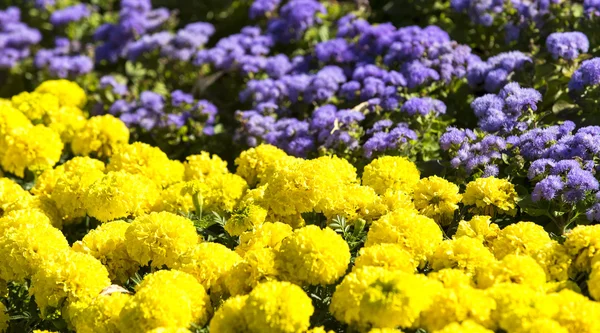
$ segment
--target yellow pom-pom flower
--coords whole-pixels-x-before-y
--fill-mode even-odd
[[[142,282],[137,286],[135,295],[128,300],[121,311],[118,326],[121,332],[141,333],[150,331],[157,328],[172,328],[189,327],[192,323],[202,326],[207,322],[212,310],[208,295],[200,283],[191,275],[183,272],[163,270],[146,276]]]
[[[2,159],[5,153],[7,143],[6,141],[10,136],[13,130],[21,128],[27,128],[32,127],[31,121],[21,112],[16,109],[12,107],[12,104],[8,105],[0,105],[0,160]]]
[[[497,259],[503,259],[507,254],[527,255],[531,255],[545,246],[552,241],[546,231],[540,226],[532,222],[519,222],[506,227],[499,232],[497,238],[491,243],[491,249]]]
[[[183,194],[187,194],[193,196],[197,195],[202,206],[203,211],[210,211],[223,212],[232,211],[235,206],[237,206],[247,188],[246,182],[240,177],[233,174],[228,173],[206,177],[202,180],[195,180],[187,182],[182,191]]]
[[[600,332],[600,303],[595,302],[584,296],[571,290],[566,289],[554,294],[550,295],[551,302],[555,303],[558,307],[558,311],[556,311],[553,319],[557,321],[561,326],[567,329],[569,333],[587,333]]]
[[[111,157],[116,147],[128,143],[130,134],[126,125],[120,120],[111,115],[104,115],[90,118],[86,123],[75,135],[72,140],[71,147],[74,154],[86,156],[93,155],[102,158]]]
[[[87,164],[81,161],[76,163],[80,168],[70,170],[70,172],[64,171],[64,174],[58,178],[52,190],[51,197],[55,204],[62,218],[67,224],[76,222],[87,215],[88,210],[86,206],[85,199],[88,194],[90,186],[105,176],[102,170],[92,163]]]
[[[164,265],[168,267],[174,267],[180,259],[180,257],[190,252],[198,243],[199,237],[192,221],[186,218],[167,212],[156,212],[138,217],[133,221],[125,233],[127,251],[131,259],[142,265],[146,265],[149,263],[154,267],[160,267]]]
[[[588,289],[591,297],[597,301],[600,301],[600,262],[594,264],[591,270],[587,283]]]
[[[158,327],[160,328],[156,328],[149,331],[146,333],[191,333],[191,331],[186,328],[180,327]]]
[[[28,118],[33,121],[41,121],[44,116],[49,112],[58,110],[60,106],[59,99],[55,96],[51,94],[39,92],[23,92],[12,97],[11,101],[14,107],[21,112]]]
[[[400,190],[407,193],[412,193],[420,178],[420,173],[415,164],[404,157],[392,156],[386,156],[374,160],[364,168],[364,172],[362,176],[362,181],[363,185],[372,187],[379,195],[383,195],[388,189],[396,190]]]
[[[473,273],[478,267],[485,267],[491,264],[495,261],[493,254],[476,239],[467,237],[461,237],[455,239],[443,241],[433,254],[430,261],[431,266],[434,270],[438,270],[446,268],[454,268],[461,269],[468,273]]]
[[[50,111],[43,117],[44,124],[59,134],[63,142],[68,143],[72,141],[75,134],[85,126],[87,120],[82,110],[74,106],[63,106],[58,109]]]
[[[158,212],[164,211],[174,213],[186,213],[193,212],[195,209],[191,195],[183,193],[188,185],[186,182],[181,182],[169,186],[161,191],[158,199],[151,211]]]
[[[22,200],[26,200],[30,195],[27,191],[22,188],[19,184],[8,178],[0,178],[0,217],[9,206],[18,201]]]
[[[383,216],[372,224],[367,235],[366,247],[377,244],[388,243],[397,244],[403,247],[403,249],[410,253],[419,265],[423,265],[428,257],[433,253],[443,240],[443,234],[437,223],[432,219],[418,214],[414,211],[406,210],[397,210]]]
[[[107,171],[125,171],[132,174],[141,174],[152,180],[160,187],[165,187],[178,182],[183,181],[184,165],[178,161],[173,161],[168,158],[167,155],[158,148],[139,142],[118,147],[114,152],[107,167]]]
[[[454,236],[456,238],[465,236],[467,237],[476,238],[482,241],[488,247],[491,243],[497,236],[500,230],[499,226],[496,224],[491,222],[491,217],[487,216],[477,215],[472,217],[470,221],[460,221],[456,232]]]
[[[341,236],[329,228],[321,229],[314,225],[310,225],[295,231],[293,235],[284,239],[280,248],[277,261],[280,266],[280,271],[287,280],[296,282],[301,284],[316,285],[324,285],[331,284],[344,275],[349,264],[351,255],[348,245]]]
[[[124,283],[139,270],[139,264],[130,258],[128,254],[127,249],[125,234],[130,224],[123,221],[113,221],[102,225],[86,234],[81,241],[75,242],[72,247],[74,251],[90,254],[101,262],[108,269],[110,280],[120,283]]]
[[[267,172],[273,168],[277,168],[280,163],[285,159],[293,159],[294,157],[289,156],[282,150],[274,146],[266,144],[262,144],[257,147],[249,149],[241,153],[235,160],[235,164],[237,167],[236,174],[244,178],[251,187],[261,183],[267,175]]]
[[[569,277],[569,269],[572,263],[572,259],[567,252],[566,248],[561,244],[553,240],[533,253],[531,255],[544,270],[546,274],[547,281],[567,281]]]
[[[372,246],[363,248],[359,251],[359,255],[356,259],[353,269],[358,269],[365,266],[373,266],[386,268],[388,270],[393,271],[397,270],[409,273],[415,273],[418,263],[412,257],[410,253],[403,249],[400,245],[394,244],[377,244]]]
[[[592,265],[592,259],[600,254],[600,225],[591,225],[587,226],[581,225],[574,228],[569,232],[567,233],[564,245],[567,252],[573,259],[573,263],[570,269],[571,271],[571,275],[574,276],[581,272],[590,272]]]
[[[310,325],[310,318],[314,311],[311,300],[299,286],[286,282],[271,281],[263,283],[254,288],[246,300],[242,313],[244,319],[250,332],[279,333],[300,333],[306,331]]]
[[[90,186],[84,198],[84,205],[89,215],[103,222],[107,222],[112,220],[126,218],[130,216],[139,216],[150,211],[155,204],[160,193],[155,183],[149,179],[141,175],[134,175],[121,171],[116,172],[109,172]]]
[[[473,287],[474,285],[473,280],[471,275],[467,273],[463,270],[451,268],[445,268],[438,271],[432,272],[427,275],[428,278],[441,282],[446,288],[452,288]]]
[[[472,321],[465,321],[461,323],[452,323],[439,330],[434,331],[431,333],[494,333],[494,331],[488,329]]]
[[[239,255],[244,256],[249,251],[266,248],[270,248],[279,251],[282,241],[293,233],[292,227],[287,224],[276,222],[275,223],[267,222],[250,231],[244,233],[240,236],[239,243],[235,250]]]
[[[118,292],[108,294],[101,294],[95,297],[90,301],[82,301],[69,304],[63,316],[67,318],[74,330],[79,333],[119,333],[118,327],[119,317],[121,311],[125,304],[131,297],[129,294]]]
[[[267,214],[267,210],[259,206],[250,204],[239,209],[235,210],[231,217],[227,221],[224,228],[230,235],[234,236],[238,236],[245,232],[261,225],[265,221]]]
[[[415,208],[418,209],[421,214],[432,218],[441,225],[447,225],[451,223],[453,218],[454,213],[458,208],[458,204],[461,200],[462,196],[460,195],[458,186],[440,177],[432,176],[420,180],[416,185],[413,195]]]
[[[412,200],[412,196],[400,190],[396,190],[388,189],[381,197],[383,202],[387,207],[389,211],[393,211],[401,209],[410,210],[416,210],[416,209]]]
[[[388,211],[387,206],[371,187],[355,184],[351,184],[342,187],[343,191],[333,200],[331,200],[330,205],[323,207],[322,211],[327,218],[331,219],[337,216],[341,216],[352,222],[361,219],[369,222],[380,217]]]
[[[248,295],[237,296],[227,299],[215,313],[210,323],[209,330],[213,333],[230,333],[249,332],[246,322],[245,322],[243,313]]]
[[[254,249],[246,252],[243,258],[244,260],[235,264],[227,274],[223,278],[223,284],[228,292],[232,295],[243,295],[248,293],[257,285],[262,282],[276,280],[279,275],[278,268],[276,264],[276,251],[270,248]]]
[[[569,330],[562,326],[556,321],[552,319],[546,318],[542,318],[533,321],[518,331],[518,333],[538,333],[542,332],[561,333],[569,333]]]
[[[209,152],[202,152],[198,155],[189,155],[184,163],[184,175],[186,181],[197,180],[201,180],[206,177],[228,173],[227,162],[223,161],[219,156],[215,155],[210,156]]]
[[[475,277],[477,286],[484,289],[488,288],[498,283],[513,283],[530,285],[533,288],[541,286],[546,282],[546,275],[542,267],[538,265],[534,259],[528,256],[520,256],[511,254],[504,257],[500,262],[496,262],[486,266],[480,267],[477,271]]]
[[[63,222],[61,218],[60,214],[54,202],[49,198],[45,196],[31,196],[29,195],[19,200],[14,202],[8,206],[5,210],[5,214],[9,213],[13,211],[36,211],[45,215],[50,220],[50,224],[58,229],[62,228]]]
[[[24,127],[13,130],[10,135],[6,138],[6,147],[0,163],[3,169],[16,175],[22,178],[26,169],[36,173],[40,173],[46,169],[52,168],[60,159],[64,145],[57,133],[41,124],[33,127]]]
[[[87,98],[85,92],[76,82],[61,79],[59,80],[49,80],[42,83],[35,89],[35,92],[51,94],[57,97],[61,106],[73,106],[81,108],[85,105]]]
[[[465,205],[474,206],[473,211],[476,213],[482,213],[486,215],[494,216],[496,213],[514,216],[516,212],[516,206],[517,194],[512,183],[505,179],[500,179],[493,177],[479,178],[467,184],[462,200]]]

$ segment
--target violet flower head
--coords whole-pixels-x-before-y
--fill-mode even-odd
[[[431,113],[435,115],[445,114],[446,110],[446,105],[442,101],[428,97],[421,98],[412,98],[405,102],[402,107],[401,111],[406,113],[411,116],[417,114],[425,116]]]
[[[546,41],[546,47],[554,59],[562,58],[568,60],[574,60],[582,53],[588,52],[589,46],[589,41],[585,34],[578,32],[563,32],[561,33],[553,33],[549,35]]]
[[[280,4],[282,0],[254,0],[252,4],[249,9],[249,15],[250,19],[257,19],[263,17],[269,13],[275,11]]]
[[[569,92],[571,94],[575,93],[576,94],[582,92],[586,87],[593,86],[600,84],[600,58],[594,58],[589,60],[583,61],[581,65],[573,74],[568,84]]]
[[[65,25],[72,22],[76,22],[88,17],[91,15],[90,9],[87,5],[83,4],[78,4],[72,6],[61,9],[53,12],[50,17],[50,23],[55,26],[60,26]]]
[[[495,92],[497,91],[508,83],[510,76],[515,72],[523,68],[526,63],[530,63],[532,62],[531,58],[519,51],[512,51],[510,52],[502,53],[493,57],[489,58],[486,62],[476,63],[467,70],[467,80],[472,87],[481,87],[488,92]]]
[[[268,33],[272,34],[275,39],[283,43],[288,43],[291,41],[299,39],[306,30],[311,27],[319,21],[317,14],[326,12],[325,7],[319,2],[315,0],[290,0],[285,5],[280,8],[279,14],[279,18],[275,19],[269,21],[267,28]]]

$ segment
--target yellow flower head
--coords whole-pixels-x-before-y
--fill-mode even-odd
[[[114,221],[106,223],[91,231],[80,241],[75,242],[72,247],[74,251],[90,254],[101,262],[107,269],[112,280],[118,283],[124,283],[139,270],[139,264],[130,258],[127,252],[127,248],[125,234],[130,224],[123,221]]]
[[[362,178],[363,185],[372,187],[379,195],[383,195],[388,189],[399,190],[408,193],[412,193],[414,188],[420,178],[420,173],[415,164],[404,157],[392,156],[386,156],[374,160],[364,168],[364,172]]]
[[[366,247],[377,244],[388,243],[397,244],[412,255],[414,259],[419,265],[423,265],[428,257],[433,253],[443,240],[443,234],[437,223],[432,219],[408,210],[397,210],[383,216],[372,224],[367,235]]]
[[[184,163],[185,173],[185,181],[196,180],[202,180],[204,177],[228,173],[227,162],[223,161],[219,156],[215,155],[211,157],[208,152],[202,152],[198,155],[191,155],[186,158],[186,162]]]
[[[559,323],[563,327],[567,329],[569,333],[587,333],[600,332],[600,303],[595,302],[584,296],[571,290],[566,289],[549,296],[554,304],[558,305],[558,309],[553,319]]]
[[[23,92],[12,97],[11,101],[14,107],[15,108],[20,111],[32,121],[41,121],[44,116],[49,112],[58,110],[60,106],[59,99],[55,96],[51,94],[39,92]]]
[[[267,214],[267,210],[259,206],[250,204],[234,211],[232,215],[227,221],[225,225],[225,229],[230,235],[234,236],[238,236],[245,232],[261,225],[265,221]]]
[[[440,282],[447,288],[452,288],[473,287],[474,285],[473,280],[471,275],[460,269],[450,268],[445,268],[431,273],[426,276],[429,278]]]
[[[243,295],[248,293],[257,285],[262,282],[275,280],[279,274],[276,264],[276,250],[269,248],[264,248],[247,251],[245,254],[242,262],[236,263],[232,269],[223,278],[223,283],[227,291],[232,295]]]
[[[351,184],[343,187],[342,193],[331,201],[330,205],[323,207],[322,211],[327,218],[331,219],[339,215],[353,222],[360,218],[369,222],[382,216],[388,211],[387,207],[371,187],[366,186],[362,186],[358,184]]]
[[[132,174],[141,174],[152,180],[160,187],[165,187],[178,182],[183,181],[184,168],[182,163],[170,160],[165,153],[158,148],[139,142],[118,147],[114,152],[107,167],[107,171],[125,171]]]
[[[403,249],[403,247],[397,244],[377,244],[369,247],[364,247],[359,251],[359,255],[356,259],[353,269],[355,270],[365,266],[373,266],[386,268],[388,270],[393,271],[397,270],[409,273],[414,273],[419,263],[415,261],[410,253]]]
[[[461,269],[468,273],[473,273],[479,267],[484,267],[493,263],[495,259],[492,253],[480,242],[476,239],[467,237],[462,237],[443,241],[433,254],[430,261],[431,267],[435,270],[440,270],[446,268],[456,268]]]
[[[84,90],[76,83],[68,80],[61,79],[59,80],[48,80],[39,85],[34,91],[38,93],[46,93],[51,94],[57,97],[61,106],[73,106],[81,108],[85,105],[87,98]]]
[[[244,295],[245,296],[237,296],[227,299],[215,313],[210,323],[210,332],[217,333],[230,333],[247,332],[248,330],[247,325],[244,320],[244,310],[248,296]]]
[[[154,182],[147,178],[141,175],[134,175],[121,171],[116,172],[109,172],[90,186],[84,198],[84,205],[89,215],[103,222],[124,218],[131,216],[139,216],[150,211],[155,204],[160,193]]]
[[[36,211],[45,215],[50,221],[51,225],[58,229],[62,228],[63,222],[60,214],[54,202],[49,198],[45,196],[34,196],[28,195],[19,200],[14,202],[8,206],[5,210],[5,214],[14,211]]]
[[[160,328],[156,328],[149,331],[146,333],[191,333],[191,331],[186,328],[180,327],[158,327]]]
[[[262,144],[257,147],[249,149],[243,152],[236,158],[235,163],[237,167],[236,174],[244,178],[251,187],[261,183],[267,176],[270,169],[277,168],[279,164],[286,163],[284,159],[294,159],[294,157],[289,156],[282,150],[274,146],[266,144]]]
[[[546,274],[547,281],[567,281],[569,277],[569,269],[572,263],[572,259],[564,246],[556,241],[551,241],[533,253],[531,255],[544,270]]]
[[[142,282],[137,286],[135,295],[128,300],[122,309],[118,326],[121,332],[147,332],[157,328],[172,328],[189,327],[192,323],[202,326],[207,322],[212,310],[209,297],[202,285],[191,275],[183,272],[163,270],[146,276]]]
[[[63,142],[70,143],[73,139],[74,135],[84,127],[87,120],[82,110],[74,106],[63,106],[58,109],[50,111],[44,116],[44,124],[59,134]]]
[[[6,139],[6,148],[0,162],[3,169],[20,177],[24,177],[25,168],[35,173],[40,173],[46,169],[52,168],[60,159],[64,145],[57,133],[41,124],[33,127],[23,127],[15,129],[11,133]]]
[[[250,332],[279,333],[288,333],[303,332],[309,328],[310,324],[310,318],[314,311],[314,308],[310,299],[299,286],[286,282],[273,281],[262,283],[254,288],[246,300],[242,313],[244,319]]]
[[[470,221],[460,221],[456,232],[454,236],[456,238],[465,236],[467,237],[476,238],[482,241],[488,247],[491,243],[497,236],[500,231],[499,225],[491,222],[491,217],[487,216],[478,215],[472,217]]]
[[[480,325],[473,321],[468,320],[461,323],[457,323],[455,322],[450,324],[439,330],[434,331],[431,333],[494,333],[493,331],[481,325]]]
[[[267,222],[258,226],[254,229],[243,233],[240,237],[239,244],[235,250],[239,255],[244,256],[248,251],[269,248],[279,251],[282,241],[293,233],[292,227],[287,224],[276,222],[275,223]]]
[[[117,146],[128,143],[129,139],[129,131],[126,125],[120,120],[111,115],[104,115],[90,118],[82,128],[75,135],[72,140],[71,147],[74,154],[86,156],[93,155],[102,158],[111,157]]]
[[[503,259],[507,254],[527,255],[531,255],[544,247],[552,241],[546,231],[540,226],[532,222],[519,222],[506,227],[499,232],[497,238],[491,243],[491,249],[497,259]]]
[[[517,194],[512,183],[505,179],[500,179],[493,177],[479,178],[467,184],[465,192],[462,200],[464,204],[470,206],[474,205],[473,211],[477,213],[481,213],[492,216],[496,213],[507,214],[514,216],[516,212],[516,206]]]
[[[9,135],[15,129],[32,127],[31,121],[21,112],[16,109],[12,107],[12,104],[8,105],[0,104],[0,160],[2,159],[5,153],[7,142]]]
[[[401,209],[410,210],[416,210],[412,198],[412,196],[400,190],[396,190],[388,189],[381,197],[383,202],[387,207],[389,211],[393,211]]]
[[[587,282],[589,292],[591,297],[597,301],[600,301],[600,262],[596,262],[593,266]]]
[[[188,213],[195,210],[192,198],[190,194],[184,194],[185,190],[188,185],[188,182],[181,182],[169,186],[161,191],[157,201],[151,211],[158,212],[164,211],[174,213]]]
[[[188,182],[183,186],[182,195],[199,195],[199,199],[203,207],[203,211],[228,212],[232,211],[238,204],[247,189],[247,184],[242,178],[234,174],[227,173],[225,174],[217,174],[207,177],[202,180],[193,180]]]
[[[571,273],[573,277],[580,272],[590,272],[592,265],[592,259],[600,254],[600,225],[591,225],[587,226],[581,225],[572,229],[566,236],[566,241],[564,242],[564,246],[568,253],[573,259],[573,264],[571,267]]]
[[[310,225],[303,228],[297,229],[291,236],[284,239],[280,248],[278,255],[278,263],[280,266],[280,270],[286,280],[311,285],[325,285],[333,283],[345,274],[347,268],[350,262],[350,251],[348,245],[341,236],[329,228],[321,229],[314,225]]]
[[[0,213],[2,213],[12,204],[20,200],[24,200],[31,195],[18,184],[12,180],[8,178],[4,178],[0,178]]]
[[[563,333],[569,333],[568,329],[562,326],[556,321],[552,319],[546,318],[542,318],[533,321],[529,323],[524,327],[517,333],[538,333],[542,332]]]
[[[127,251],[131,259],[142,265],[146,265],[150,263],[153,267],[160,267],[165,264],[168,267],[174,267],[182,256],[190,252],[198,243],[199,237],[192,221],[186,218],[167,212],[159,212],[137,217],[131,224],[125,233]]]
[[[546,275],[543,268],[532,258],[528,256],[520,256],[512,254],[506,256],[499,262],[495,262],[489,265],[478,268],[475,276],[477,287],[484,289],[489,288],[495,284],[500,283],[513,283],[530,285],[533,288],[539,287],[545,284],[546,280]]]
[[[69,169],[69,171],[63,171],[63,175],[58,178],[52,190],[51,198],[55,203],[63,220],[67,223],[75,223],[81,218],[85,217],[88,212],[85,202],[85,198],[88,194],[90,187],[97,181],[101,180],[105,175],[103,171],[105,165],[93,163],[93,159],[85,157],[81,158],[89,160],[74,160],[68,161],[69,165],[65,165],[63,170]],[[72,168],[75,164],[79,168]]]
[[[82,301],[69,304],[63,316],[66,317],[74,330],[79,333],[118,333],[119,331],[117,326],[119,321],[119,315],[126,302],[131,298],[131,295],[119,292],[108,294],[101,294],[88,301]]]
[[[454,213],[458,208],[458,204],[462,197],[459,193],[459,189],[457,185],[453,184],[442,178],[436,176],[432,176],[420,180],[416,185],[413,193],[415,208],[419,210],[421,214],[432,218],[441,225],[447,225],[451,223],[453,218]]]

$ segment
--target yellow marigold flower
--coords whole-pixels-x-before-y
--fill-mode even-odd
[[[153,181],[141,175],[134,175],[121,171],[117,172],[109,172],[90,186],[84,198],[84,205],[89,215],[103,222],[107,222],[112,220],[134,216],[139,216],[150,211],[156,202],[160,192]]]
[[[74,106],[63,106],[58,109],[50,111],[44,116],[44,124],[59,134],[63,142],[68,143],[72,141],[75,134],[85,126],[87,120],[82,110]]]
[[[192,198],[190,194],[184,194],[184,190],[187,186],[187,182],[181,182],[169,186],[161,191],[157,201],[151,211],[158,212],[164,211],[174,213],[188,213],[195,210]]]
[[[597,301],[600,301],[600,261],[599,263],[595,263],[592,268],[587,283],[588,289],[591,297]]]
[[[218,212],[231,211],[239,202],[247,188],[246,182],[240,177],[233,174],[228,173],[206,177],[202,180],[195,180],[187,182],[182,191],[182,194],[193,195],[198,195],[204,211],[214,211]]]
[[[451,323],[443,328],[432,332],[433,333],[494,333],[493,331],[472,321],[465,321],[461,323]]]
[[[271,222],[279,222],[284,223],[290,226],[294,229],[297,229],[306,226],[306,222],[300,213],[297,213],[290,215],[281,216],[274,214],[270,211],[269,211],[266,218],[266,221]]]
[[[85,105],[87,98],[84,90],[75,82],[62,79],[57,80],[49,80],[42,83],[35,89],[35,92],[40,93],[47,93],[56,96],[62,106],[75,106],[80,108]]]
[[[270,168],[275,168],[286,159],[294,159],[294,157],[288,155],[282,150],[274,146],[266,144],[262,144],[255,148],[251,148],[241,153],[235,160],[235,164],[237,167],[236,174],[244,178],[251,187],[261,183],[266,176]]]
[[[123,145],[115,149],[107,167],[107,171],[125,171],[132,174],[141,174],[154,181],[158,186],[165,187],[178,182],[183,181],[184,168],[182,163],[170,160],[165,153],[158,148],[140,142],[136,142],[128,145]]]
[[[527,255],[529,256],[546,246],[546,245],[552,241],[546,231],[540,226],[532,222],[519,222],[506,227],[499,232],[497,237],[492,243],[490,247],[496,258],[500,259],[504,258],[508,254]]]
[[[332,330],[326,331],[323,326],[319,326],[321,327],[316,327],[308,330],[306,333],[334,333],[336,332]],[[399,330],[387,331],[382,330],[378,330],[376,331],[372,330],[369,332],[378,333],[393,333],[391,332],[395,333],[399,332]]]
[[[130,294],[116,292],[109,294],[101,294],[95,297],[90,301],[82,301],[69,304],[63,316],[67,318],[74,330],[79,333],[119,333],[118,327],[119,317],[121,311],[125,304],[131,297]]]
[[[323,207],[322,211],[329,220],[339,215],[350,221],[354,221],[360,218],[369,222],[382,216],[387,211],[387,207],[371,187],[352,184],[342,187],[342,193],[333,200],[330,206]]]
[[[365,266],[373,266],[386,268],[388,270],[393,271],[397,270],[409,273],[415,273],[418,263],[412,257],[410,253],[405,250],[402,246],[395,244],[377,244],[372,246],[363,248],[359,251],[359,255],[356,259],[353,269],[355,270]]]
[[[473,287],[474,285],[473,280],[471,275],[467,273],[463,270],[450,268],[445,268],[438,271],[432,272],[426,276],[429,278],[440,282],[447,288],[452,288]]]
[[[90,255],[71,251],[54,252],[52,260],[44,260],[39,263],[36,271],[31,280],[30,294],[35,297],[35,300],[43,315],[51,308],[57,308],[62,305],[65,300],[69,303],[80,301],[85,301],[97,296],[104,288],[110,285],[110,280],[106,268],[96,259]]]
[[[209,152],[202,152],[198,155],[189,155],[184,163],[184,176],[186,181],[197,180],[201,180],[206,177],[228,173],[227,162],[223,161],[219,156],[215,155],[210,156]]]
[[[108,270],[110,279],[119,283],[124,283],[139,270],[139,264],[130,258],[127,251],[126,239],[125,234],[130,224],[123,221],[113,221],[102,225],[86,234],[81,241],[75,242],[72,247],[74,251],[90,254],[101,262]]]
[[[51,226],[46,216],[38,212],[32,211],[14,211],[0,218],[0,255],[3,259],[0,263],[0,279],[7,281],[22,281],[27,278],[30,278],[42,261],[52,260],[56,253],[69,250],[68,242],[59,230]]]
[[[250,204],[252,205],[243,206],[242,208],[235,210],[231,217],[227,221],[224,228],[230,235],[234,236],[238,236],[247,231],[255,228],[263,224],[266,218],[267,214],[267,210],[259,206]]]
[[[542,267],[540,267],[534,259],[528,256],[521,256],[509,254],[500,261],[484,266],[478,268],[475,277],[477,286],[484,289],[488,288],[498,283],[513,283],[530,285],[533,288],[542,286],[546,281],[546,275]]]
[[[497,237],[500,230],[499,226],[496,224],[491,222],[491,216],[485,216],[477,215],[472,217],[470,221],[460,221],[456,232],[454,236],[456,238],[465,236],[467,237],[476,238],[482,241],[484,245],[489,246]]]
[[[232,295],[241,295],[249,293],[255,286],[262,282],[274,280],[279,274],[276,264],[276,251],[270,248],[263,248],[249,251],[243,256],[244,260],[235,264],[233,268],[223,278],[223,283],[226,289]]]
[[[493,263],[495,259],[492,253],[476,239],[467,237],[461,237],[455,239],[443,241],[433,254],[430,261],[431,267],[435,270],[439,270],[445,268],[456,268],[464,270],[468,273],[473,273],[479,267],[484,267]]]
[[[534,289],[525,285],[509,283],[504,283],[495,285],[486,291],[496,302],[496,311],[494,311],[493,318],[500,328],[508,332],[519,332],[519,330],[529,325],[536,320],[546,318],[551,318],[556,314],[559,309],[555,301],[551,299],[540,289]]]
[[[545,318],[541,318],[543,319],[538,319],[530,323],[525,327],[524,327],[516,333],[539,333],[543,332],[554,333],[570,333],[567,329],[561,326],[557,321],[551,319]]]
[[[267,185],[263,185],[256,188],[247,190],[244,195],[240,201],[240,205],[247,205],[254,204],[265,207],[264,206],[263,202],[264,200],[264,193],[267,187]]]
[[[81,168],[67,172],[65,171],[63,175],[58,178],[52,190],[51,198],[56,205],[61,217],[65,222],[65,224],[74,223],[79,219],[85,217],[88,211],[85,199],[89,192],[90,187],[97,181],[101,180],[105,175],[102,171],[92,164],[77,163]]]
[[[554,294],[548,296],[558,307],[558,310],[553,317],[561,326],[567,329],[569,333],[591,333],[600,332],[600,303],[592,301],[586,297],[570,290],[566,289]]]
[[[404,157],[392,156],[385,156],[374,160],[365,167],[362,177],[362,181],[363,185],[372,187],[379,195],[383,195],[388,189],[399,190],[403,191],[407,193],[412,193],[414,188],[420,179],[420,173],[415,164]]]
[[[6,139],[6,146],[1,163],[3,169],[20,177],[24,177],[24,172],[26,168],[35,173],[40,173],[46,169],[52,168],[60,159],[62,152],[64,146],[58,134],[52,130],[42,125],[38,125],[33,127],[25,127],[14,129]]]
[[[574,281],[568,280],[567,281],[549,282],[545,283],[543,287],[544,291],[548,294],[555,293],[559,292],[565,289],[568,289],[573,291],[577,293],[582,293],[581,288]]]
[[[592,259],[596,256],[600,254],[600,225],[581,225],[576,227],[567,233],[564,246],[568,253],[573,259],[573,263],[570,268],[572,277],[576,276],[579,272],[590,272],[592,265]]]
[[[246,300],[242,313],[244,319],[250,332],[279,333],[300,333],[306,331],[310,325],[310,318],[314,311],[314,308],[310,299],[299,286],[286,282],[271,281],[263,283],[254,288]]]
[[[428,279],[422,275],[416,275],[397,271],[388,273],[378,277],[375,281],[369,283],[361,298],[359,307],[360,311],[359,323],[359,327],[396,328],[394,327],[410,328],[418,321],[420,313],[428,308],[434,299],[433,296],[438,293],[441,286],[437,283]]]
[[[0,213],[2,213],[12,204],[21,200],[26,200],[30,195],[27,191],[22,188],[19,184],[8,178],[0,178]]]
[[[186,328],[180,327],[158,327],[160,328],[156,328],[149,331],[146,333],[191,333],[191,331]]]
[[[5,214],[13,211],[30,210],[28,211],[34,210],[43,214],[47,216],[50,221],[51,225],[58,229],[62,228],[63,221],[62,220],[59,212],[54,202],[49,198],[45,196],[31,196],[29,195],[19,200],[14,202],[8,206],[5,210]]]
[[[215,313],[210,323],[209,330],[213,333],[231,333],[248,332],[247,324],[245,322],[243,313],[248,295],[237,296],[227,299]]]
[[[55,96],[51,94],[36,92],[28,93],[30,92],[23,92],[12,97],[11,101],[14,107],[21,112],[28,118],[33,121],[40,120],[49,112],[58,110],[60,106],[59,99]]]
[[[422,179],[416,184],[413,195],[414,199],[414,204],[421,214],[432,218],[441,225],[447,225],[451,223],[455,212],[458,208],[458,204],[462,198],[459,192],[458,186],[440,177],[434,176]]]
[[[434,220],[409,210],[397,210],[383,216],[372,224],[367,235],[365,246],[371,246],[376,244],[387,243],[399,244],[405,250],[412,254],[416,262],[423,265],[428,257],[433,253],[443,240],[443,234],[438,225]]]
[[[270,248],[275,250],[279,250],[282,241],[293,233],[292,227],[286,224],[277,222],[273,223],[267,222],[250,231],[245,232],[240,236],[239,243],[235,250],[239,255],[243,256],[250,251],[266,248]]]
[[[571,266],[572,260],[564,246],[556,241],[552,240],[552,241],[543,246],[533,253],[531,255],[544,270],[546,274],[546,279],[549,281],[566,281],[569,277],[569,267]]]
[[[137,286],[135,295],[128,300],[121,311],[118,326],[121,332],[142,333],[159,327],[170,328],[189,327],[192,323],[202,326],[207,322],[212,310],[208,295],[200,283],[191,275],[183,272],[163,270],[146,276],[142,282]]]
[[[69,177],[73,173],[77,173],[84,169],[83,173],[88,172],[87,170],[98,170],[104,172],[106,167],[102,161],[87,157],[75,157],[61,165],[57,166],[55,169],[47,169],[37,178],[34,187],[30,190],[33,194],[42,196],[51,196],[57,182],[63,176]]]
[[[2,159],[5,153],[7,143],[6,141],[10,136],[13,130],[21,128],[27,128],[32,127],[31,121],[21,112],[16,109],[12,107],[12,104],[8,105],[0,105],[0,160]]]
[[[71,147],[74,154],[79,155],[88,156],[92,154],[100,158],[111,157],[115,148],[120,145],[127,144],[129,140],[129,131],[126,125],[120,120],[111,115],[104,115],[90,118],[86,123],[84,127],[76,133],[72,140]]]
[[[439,293],[433,296],[433,301],[431,306],[421,313],[421,317],[420,325],[430,331],[434,331],[439,330],[454,322],[460,323],[466,321],[472,321],[487,328],[493,329],[495,325],[492,319],[492,314],[496,307],[495,301],[482,290],[477,289],[467,286],[460,286],[462,287],[446,288]]]
[[[190,253],[186,255],[179,261],[175,265],[175,269],[188,273],[194,276],[203,286],[207,291],[218,282],[238,263],[242,262],[243,259],[238,254],[221,244],[205,242],[197,245],[192,249]]]
[[[10,317],[7,312],[7,310],[4,304],[2,303],[0,303],[0,332],[4,332],[7,330],[10,319]]]
[[[388,189],[381,197],[383,202],[387,207],[389,211],[393,211],[401,209],[410,210],[416,210],[416,209],[412,200],[412,196],[400,190],[396,190]]]
[[[180,259],[180,257],[188,253],[198,244],[200,238],[192,221],[181,216],[166,212],[154,212],[147,215],[143,215],[136,218],[130,225],[125,234],[127,251],[131,259],[142,265],[146,265],[150,263],[153,267],[160,267],[163,265],[173,268]]]
[[[474,212],[483,214],[493,216],[497,213],[504,214],[508,214],[514,216],[516,212],[516,204],[517,194],[512,183],[505,179],[500,179],[493,177],[479,178],[467,184],[462,200],[464,204],[470,206],[475,205]]]
[[[333,283],[344,275],[350,262],[350,251],[348,245],[341,236],[329,228],[321,229],[318,226],[310,225],[297,230],[290,236],[284,239],[278,253],[278,263],[280,266],[280,271],[286,280],[293,281],[303,284],[316,285],[325,285]]]
[[[369,333],[401,333],[403,332],[397,329],[387,328],[374,328],[370,330],[369,329]],[[329,331],[329,333],[331,333],[334,331]]]

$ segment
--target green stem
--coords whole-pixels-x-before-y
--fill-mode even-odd
[[[197,215],[199,219],[202,219],[203,211],[203,200],[201,192],[200,191],[193,195],[192,194],[192,198],[194,206],[196,211],[196,215]]]

